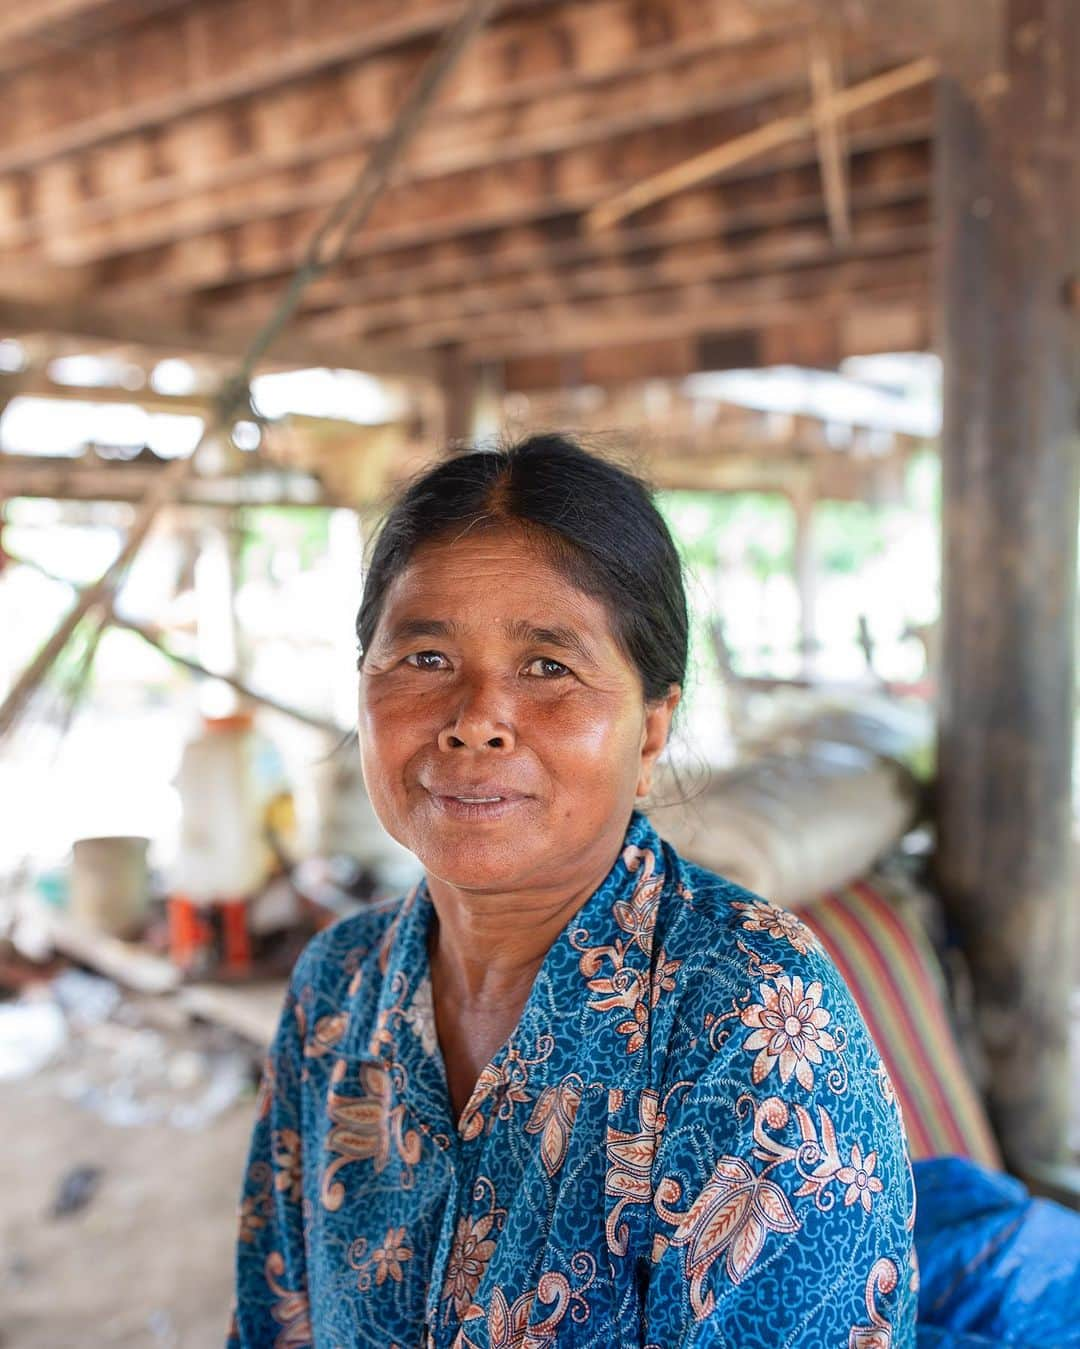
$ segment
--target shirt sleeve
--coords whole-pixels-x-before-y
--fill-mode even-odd
[[[308,1302],[304,1223],[302,1151],[303,1009],[297,995],[305,962],[303,954],[290,982],[272,1045],[267,1054],[256,1106],[256,1116],[241,1190],[235,1268],[235,1297],[225,1349],[259,1349],[276,1344],[302,1349],[313,1343]]]
[[[689,955],[663,1073],[652,1181],[652,1243],[647,1266],[643,1344],[683,1349],[738,1345],[742,1349],[911,1349],[915,1342],[914,1191],[900,1117],[882,1064],[854,1002],[827,957],[800,925],[785,930],[795,941],[775,940],[766,933],[731,941],[736,950]]]

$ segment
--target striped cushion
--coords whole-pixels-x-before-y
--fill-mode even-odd
[[[952,1155],[966,1157],[992,1168],[1001,1168],[1001,1160],[989,1123],[962,1059],[946,1010],[940,968],[926,937],[906,906],[891,899],[888,882],[875,878],[871,881],[856,881],[799,909],[799,915],[821,940],[854,995],[880,1051],[902,1110],[913,1160]]]

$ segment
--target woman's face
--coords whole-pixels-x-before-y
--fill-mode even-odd
[[[374,808],[389,833],[418,856],[432,881],[475,892],[566,891],[599,881],[616,857],[636,796],[648,790],[653,763],[665,743],[679,690],[660,703],[645,704],[639,674],[615,641],[604,604],[574,587],[520,531],[486,529],[450,542],[421,547],[388,590],[377,629],[362,666],[359,729],[364,776]]]

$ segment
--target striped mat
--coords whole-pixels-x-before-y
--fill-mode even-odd
[[[856,881],[799,909],[799,916],[817,934],[853,993],[881,1053],[902,1110],[913,1161],[942,1156],[964,1156],[991,1168],[1001,1169],[1000,1155],[984,1110],[964,1064],[945,1008],[939,965],[925,935],[908,914],[888,900],[886,890],[869,881]]]

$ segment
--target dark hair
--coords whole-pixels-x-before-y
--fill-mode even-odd
[[[497,448],[469,449],[443,462],[413,481],[391,508],[380,529],[371,558],[356,624],[361,655],[369,649],[389,586],[405,569],[417,547],[477,527],[508,525],[535,531],[552,564],[580,589],[602,600],[607,605],[616,639],[639,672],[647,702],[666,696],[672,685],[685,683],[688,646],[688,618],[680,559],[666,525],[645,485],[634,474],[588,451],[567,436],[545,433]]]

